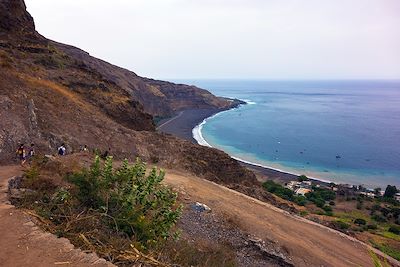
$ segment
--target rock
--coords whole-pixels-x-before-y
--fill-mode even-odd
[[[26,193],[31,193],[35,192],[35,191],[28,189],[23,188],[17,189],[13,188],[15,189],[9,189],[9,197],[13,199],[19,199],[23,198]]]
[[[29,221],[23,224],[26,226],[35,226],[35,224],[31,221]]]
[[[193,210],[197,211],[198,212],[210,212],[211,210],[211,208],[204,204],[199,202],[197,202],[191,206]]]
[[[9,190],[14,189],[15,189],[19,188],[22,182],[22,176],[17,176],[13,177],[9,180],[8,185]]]
[[[40,138],[40,130],[39,132],[38,127],[37,116],[35,111],[36,109],[35,104],[33,99],[30,99],[28,102],[27,106],[29,119],[30,123],[30,129],[34,134]]]
[[[35,30],[33,19],[30,15],[26,10],[25,4],[23,0],[5,0],[0,2],[0,31],[9,32],[34,32]]]

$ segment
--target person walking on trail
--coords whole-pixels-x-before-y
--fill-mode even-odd
[[[29,149],[27,156],[27,157],[30,161],[35,155],[35,145],[32,143]]]
[[[20,145],[16,151],[17,156],[20,162],[21,167],[23,167],[26,161],[26,152],[24,144],[20,144]]]
[[[58,155],[63,156],[66,154],[66,150],[64,142],[58,149]]]
[[[85,144],[81,149],[82,152],[88,152],[89,150],[87,145]]]

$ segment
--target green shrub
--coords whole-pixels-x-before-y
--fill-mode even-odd
[[[302,210],[299,215],[303,217],[309,214],[309,212],[305,210]]]
[[[336,195],[334,191],[328,189],[324,189],[316,187],[313,187],[313,191],[306,194],[305,195],[306,198],[310,201],[314,203],[317,207],[322,208],[324,207],[326,201],[333,201],[336,197]]]
[[[397,186],[388,185],[387,186],[384,193],[383,197],[386,198],[393,198],[398,191],[396,187]]]
[[[269,192],[274,194],[284,199],[288,200],[293,201],[294,193],[293,191],[287,188],[286,188],[279,184],[271,180],[269,180],[263,183],[263,187]]]
[[[375,215],[371,216],[372,219],[378,222],[385,222],[387,221],[385,217],[382,216],[377,214],[373,214]]]
[[[25,171],[25,176],[28,181],[33,182],[39,177],[39,169],[35,166],[33,166],[31,167]]]
[[[308,200],[312,201],[317,207],[322,208],[323,208],[325,204],[325,201],[323,199],[319,198],[312,198]]]
[[[390,226],[388,230],[388,231],[393,233],[397,235],[399,235],[400,233],[400,228],[396,226]]]
[[[366,225],[366,220],[365,220],[361,218],[357,218],[354,220],[354,224],[361,225]]]
[[[333,223],[334,227],[338,229],[345,230],[350,228],[350,225],[349,224],[342,221],[336,220],[338,221],[334,221]]]
[[[368,224],[367,227],[367,229],[371,230],[375,230],[379,228],[378,227],[376,224]]]
[[[326,212],[332,212],[332,207],[328,205],[325,205],[321,208]]]
[[[294,196],[294,202],[300,206],[305,206],[307,203],[307,199],[303,196]]]
[[[300,182],[307,181],[310,179],[308,177],[304,175],[300,175],[299,177],[298,175],[298,181]]]
[[[297,204],[297,205],[304,206],[307,204],[307,198],[305,197],[300,195],[296,195],[293,191],[287,188],[286,188],[279,184],[271,180],[269,180],[263,183],[263,187],[269,192],[282,198],[286,200],[291,201]]]
[[[145,249],[157,244],[160,241],[168,239],[173,233],[170,231],[177,221],[182,211],[182,207],[176,205],[177,194],[172,191],[161,183],[164,178],[164,173],[153,168],[146,177],[146,165],[138,159],[135,165],[129,165],[126,159],[119,169],[114,170],[112,157],[107,157],[103,166],[101,166],[100,157],[96,156],[95,161],[90,169],[85,169],[68,177],[69,181],[76,185],[77,189],[76,195],[80,203],[86,207],[101,212],[107,217],[112,219],[113,227],[133,238]]]

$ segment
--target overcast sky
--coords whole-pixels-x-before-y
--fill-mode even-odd
[[[35,19],[37,30],[48,38],[82,48],[92,55],[131,70],[142,76],[157,78],[189,78],[274,79],[349,79],[400,78],[400,0],[394,0],[131,0],[26,0],[28,10]]]

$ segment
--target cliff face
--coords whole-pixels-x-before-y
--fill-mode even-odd
[[[92,57],[87,53],[77,48],[47,40],[35,31],[33,20],[26,11],[24,2],[17,0],[0,0],[0,135],[0,162],[10,162],[18,143],[35,143],[40,152],[53,153],[60,143],[65,142],[69,152],[76,151],[84,144],[103,151],[111,149],[110,153],[119,158],[126,157],[132,159],[139,156],[146,160],[172,168],[185,169],[210,179],[228,184],[239,181],[247,183],[255,183],[255,176],[243,168],[234,160],[224,153],[214,149],[204,148],[174,137],[155,132],[153,116],[167,116],[186,108],[212,108],[217,109],[229,107],[232,103],[214,96],[208,92],[193,86],[181,85],[139,77],[134,73]]]
[[[31,33],[35,32],[35,28],[33,19],[27,11],[26,13],[26,8],[25,4],[23,0],[12,0],[14,1],[6,0],[0,0],[0,32],[5,33],[3,32],[23,33],[23,32],[27,33]]]

